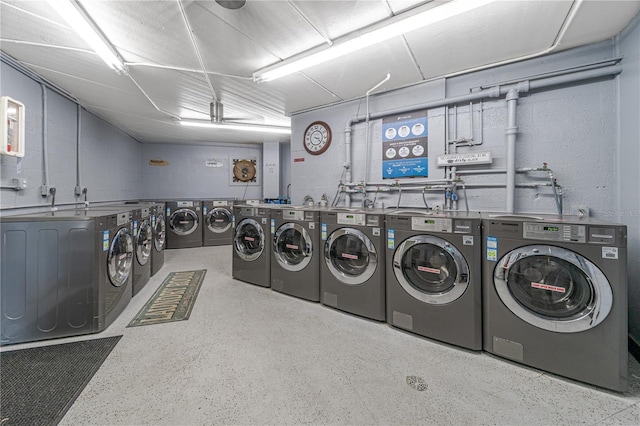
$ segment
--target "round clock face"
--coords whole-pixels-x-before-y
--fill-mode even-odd
[[[326,123],[321,121],[317,121],[310,124],[305,131],[304,136],[304,146],[307,151],[308,152],[313,155],[319,155],[326,151],[330,145],[332,136],[330,126]]]

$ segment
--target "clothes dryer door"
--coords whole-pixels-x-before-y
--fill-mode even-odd
[[[234,250],[241,259],[248,261],[253,261],[260,257],[264,249],[265,243],[265,236],[261,225],[256,221],[246,217],[237,224],[234,239]]]
[[[283,269],[296,272],[305,268],[311,261],[313,249],[311,238],[306,229],[302,226],[296,223],[288,222],[279,227],[274,235],[273,250],[276,259],[278,263]]]
[[[164,250],[166,237],[166,227],[163,214],[157,214],[154,230],[154,246],[156,251],[159,252]]]
[[[172,231],[179,235],[184,236],[189,235],[195,231],[198,227],[198,215],[193,210],[187,209],[179,209],[172,213],[169,219],[169,225]]]
[[[393,258],[393,271],[399,283],[408,294],[421,301],[432,304],[446,304],[454,301],[462,296],[469,286],[469,269],[467,261],[458,249],[448,242],[438,237],[423,235],[418,235],[409,238],[401,243],[395,251]]]
[[[115,235],[111,242],[107,258],[107,271],[110,282],[116,287],[120,287],[125,284],[131,272],[134,249],[133,244],[133,239],[129,231],[125,228],[121,228]]]
[[[144,219],[141,223],[136,240],[136,259],[138,263],[142,266],[146,265],[150,259],[153,242],[153,233],[151,225],[148,219]]]
[[[215,233],[223,233],[230,229],[232,225],[232,216],[231,212],[227,209],[222,207],[218,207],[213,209],[208,213],[206,217],[205,222],[209,230]]]
[[[594,327],[604,320],[610,312],[613,302],[613,295],[611,286],[603,272],[591,261],[577,253],[560,247],[544,245],[530,245],[510,251],[500,259],[494,271],[495,290],[502,301],[516,316],[528,323],[542,329],[557,332],[569,333],[583,331]]]
[[[353,285],[362,284],[372,277],[377,267],[378,259],[377,252],[374,245],[368,237],[364,233],[359,230],[351,228],[340,228],[332,233],[326,241],[324,254],[325,258],[325,262],[329,270],[337,279],[346,284]]]

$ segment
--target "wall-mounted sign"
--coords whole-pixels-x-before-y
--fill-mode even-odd
[[[167,166],[169,165],[169,161],[156,159],[153,159],[149,160],[149,165],[152,166]]]
[[[410,177],[428,177],[428,127],[427,110],[414,112],[382,118],[382,179]]]
[[[454,166],[468,165],[485,164],[492,164],[492,159],[491,152],[480,152],[476,153],[465,153],[459,154],[437,155],[437,164],[439,167]]]
[[[225,165],[221,162],[216,160],[207,160],[205,164],[206,167],[219,168],[224,166]]]

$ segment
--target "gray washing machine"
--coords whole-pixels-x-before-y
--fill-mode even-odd
[[[180,201],[166,201],[166,232],[166,248],[172,249],[179,248],[202,247],[202,220],[201,201],[189,200],[184,200]]]
[[[486,214],[483,223],[483,313],[483,342],[485,350],[498,356],[562,376],[621,392],[628,389],[627,315],[626,226],[599,222],[575,217],[498,217]]]
[[[151,223],[153,231],[153,246],[151,258],[150,274],[153,276],[164,266],[164,251],[166,243],[165,204],[164,202],[154,202],[151,208]]]
[[[271,258],[271,289],[297,297],[316,302],[320,301],[319,271],[322,248],[320,241],[320,212],[311,208],[293,207],[289,206],[280,208],[276,207],[271,210],[272,253]]]
[[[7,217],[2,218],[2,281],[0,285],[2,300],[2,343],[14,343],[47,339],[102,331],[115,321],[128,304],[132,296],[132,268],[134,247],[131,211],[121,208],[109,210],[61,210],[56,212]]]
[[[389,324],[426,337],[474,350],[482,350],[481,245],[481,216],[477,213],[456,212],[436,213],[426,211],[397,211],[386,214],[387,245],[386,254],[386,290],[387,320]]]
[[[233,278],[253,284],[265,287],[270,287],[270,260],[271,256],[270,237],[270,208],[266,206],[244,205],[235,205],[233,209],[234,217],[234,230],[232,264],[232,274]]]
[[[234,200],[204,200],[202,203],[202,210],[203,224],[202,228],[203,236],[203,245],[207,246],[230,245],[233,240],[233,212],[232,212]]]
[[[321,210],[321,238],[324,243],[323,258],[320,267],[320,282],[321,304],[367,318],[382,321],[386,320],[385,303],[385,253],[384,210],[337,209]]]

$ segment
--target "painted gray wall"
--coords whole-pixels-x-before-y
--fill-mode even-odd
[[[179,145],[169,144],[143,144],[140,167],[142,178],[142,199],[151,199],[192,198],[199,199],[224,198],[251,199],[262,199],[262,150],[260,145],[197,145],[183,144]],[[256,183],[241,183],[232,181],[232,175],[233,159],[256,159],[258,175]],[[168,166],[154,166],[149,164],[149,160],[163,160],[168,162]],[[208,162],[222,163],[222,167],[206,167]]]
[[[517,122],[516,167],[537,167],[546,162],[564,188],[564,214],[574,214],[582,207],[588,207],[592,217],[607,221],[623,222],[629,226],[629,277],[631,317],[630,331],[637,337],[640,329],[640,299],[638,266],[640,238],[638,223],[638,142],[640,134],[638,125],[639,38],[637,20],[621,39],[599,43],[545,57],[372,96],[370,102],[370,112],[389,111],[403,104],[408,112],[418,103],[466,94],[483,86],[492,86],[525,79],[529,76],[582,65],[624,55],[624,71],[620,77],[606,78],[524,94],[518,99]],[[293,203],[300,203],[307,193],[317,201],[323,192],[332,200],[343,172],[342,166],[345,160],[344,129],[347,119],[357,114],[364,115],[365,101],[358,100],[292,116],[292,160],[292,185]],[[492,152],[493,163],[480,168],[505,168],[506,101],[502,98],[474,104],[474,130],[469,129],[469,105],[459,105],[457,117],[457,137],[473,137],[478,142],[483,135],[481,146],[460,148],[458,152]],[[364,164],[370,165],[369,181],[381,181],[381,119],[370,122],[370,157],[365,159],[365,123],[353,127],[353,182],[364,178]],[[444,170],[436,167],[435,158],[445,151],[445,123],[444,108],[429,110],[429,178],[444,178]],[[518,188],[516,192],[515,206],[517,212],[556,213],[556,208],[551,188]],[[326,121],[332,127],[334,140],[328,151],[320,156],[308,156],[302,145],[303,131],[314,120]],[[469,209],[479,211],[505,211],[505,189],[474,188],[468,190]],[[468,184],[505,183],[505,174],[463,176]],[[404,193],[400,206],[424,206],[420,193]],[[376,207],[396,206],[398,196],[397,192],[378,195]],[[531,173],[517,175],[517,182],[547,182],[547,174]],[[430,193],[427,198],[430,207],[443,206],[443,195]],[[449,137],[453,138],[454,110],[449,109]],[[352,196],[352,205],[360,205],[363,197],[358,194]],[[483,123],[480,127],[480,107],[483,112]]]
[[[141,144],[123,132],[87,111],[81,111],[80,165],[80,186],[88,188],[88,198],[90,202],[135,199],[140,198],[140,166]],[[0,93],[4,96],[9,96],[25,104],[26,114],[25,157],[21,159],[0,155],[0,175],[3,185],[8,185],[13,178],[27,179],[27,189],[18,192],[6,188],[1,191],[0,208],[6,209],[3,214],[19,213],[22,207],[45,207],[51,204],[51,197],[41,197],[40,189],[44,181],[43,150],[43,109],[41,85],[21,72],[4,63],[0,63]],[[77,152],[76,148],[77,132],[77,104],[47,89],[47,135],[49,174],[48,185],[56,188],[56,205],[76,203],[75,189],[77,178],[76,168]]]
[[[619,78],[619,97],[618,102],[619,118],[618,155],[616,159],[617,178],[618,182],[616,194],[616,208],[611,211],[611,219],[626,224],[628,228],[629,294],[630,315],[629,320],[630,334],[636,343],[640,344],[640,119],[640,16],[637,16],[621,35],[619,41],[619,50],[625,61],[625,70]]]

